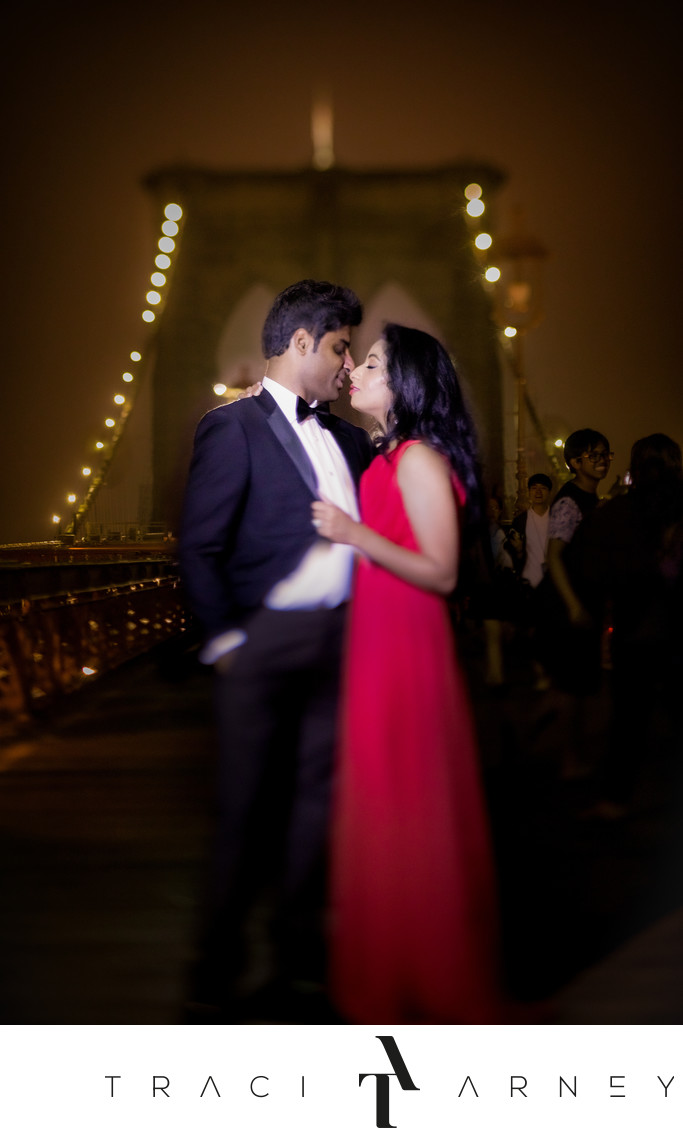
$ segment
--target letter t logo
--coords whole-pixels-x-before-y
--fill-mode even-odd
[[[390,1093],[389,1077],[396,1076],[402,1089],[407,1090],[419,1091],[411,1077],[393,1036],[376,1036],[382,1044],[393,1069],[393,1074],[387,1073],[359,1074],[359,1086],[365,1078],[373,1075],[376,1079],[376,1128],[397,1128],[390,1123],[389,1115]]]

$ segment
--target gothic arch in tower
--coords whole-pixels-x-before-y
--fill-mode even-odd
[[[445,333],[406,288],[394,280],[390,280],[381,286],[364,306],[364,316],[357,340],[360,350],[364,354],[375,340],[381,336],[383,326],[387,321],[417,328],[443,340]]]
[[[219,338],[216,353],[216,371],[215,380],[229,388],[244,387],[262,378],[263,362],[260,341],[262,326],[276,293],[260,282],[250,286],[229,313]]]

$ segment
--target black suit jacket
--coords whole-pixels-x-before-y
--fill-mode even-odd
[[[311,520],[311,502],[318,496],[314,469],[297,435],[271,395],[265,390],[259,395],[215,408],[204,416],[198,425],[184,502],[180,533],[180,570],[187,601],[209,637],[233,627],[247,611],[257,608],[273,586],[293,571],[317,536]],[[356,485],[372,456],[372,445],[366,432],[336,416],[335,435]]]

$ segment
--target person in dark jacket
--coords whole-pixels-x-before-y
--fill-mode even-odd
[[[564,448],[565,463],[574,476],[557,491],[550,510],[547,555],[548,571],[539,588],[539,598],[536,649],[555,690],[562,696],[562,712],[566,717],[566,726],[562,733],[565,743],[565,752],[561,759],[562,776],[572,777],[582,773],[587,763],[585,748],[585,698],[599,693],[601,677],[602,620],[586,581],[575,565],[574,541],[581,526],[598,506],[598,485],[608,472],[613,457],[607,437],[597,430],[586,428],[570,433]]]
[[[683,688],[683,469],[680,445],[664,433],[656,433],[635,441],[630,455],[630,488],[605,503],[583,527],[577,545],[578,570],[604,603],[611,628],[611,721],[608,743],[599,780],[599,798],[591,812],[598,817],[614,820],[627,814],[638,798],[639,779],[650,764],[661,758],[663,747],[678,760],[681,756],[681,692]]]
[[[210,410],[198,424],[185,496],[180,539],[180,568],[185,597],[205,633],[200,660],[214,668],[219,751],[218,812],[210,911],[197,972],[195,1001],[229,1005],[243,990],[249,971],[249,916],[265,886],[274,900],[272,946],[275,977],[283,988],[315,977],[313,943],[323,937],[316,925],[326,845],[341,655],[354,556],[346,547],[320,539],[311,518],[311,503],[321,496],[352,512],[357,509],[357,484],[373,453],[367,432],[329,412],[354,366],[350,353],[351,328],[361,323],[362,307],[353,291],[326,282],[303,280],[287,288],[276,298],[263,326],[264,379],[256,395]]]

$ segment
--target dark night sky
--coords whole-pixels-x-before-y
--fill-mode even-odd
[[[0,542],[49,537],[50,516],[77,481],[88,439],[104,416],[131,349],[143,342],[140,313],[156,242],[156,220],[140,180],[149,170],[178,161],[220,168],[299,168],[311,162],[310,109],[313,90],[325,83],[334,97],[336,163],[350,168],[435,166],[473,157],[504,169],[509,179],[496,207],[499,228],[505,228],[515,205],[523,206],[530,230],[551,250],[545,273],[545,320],[528,338],[528,379],[540,413],[570,429],[591,424],[607,433],[616,451],[615,471],[625,470],[632,440],[660,429],[683,442],[683,390],[678,359],[680,203],[678,39],[670,6],[524,4],[423,2],[380,5],[252,4],[245,8],[204,0],[186,4],[145,0],[87,4],[30,0],[5,19],[5,171],[2,182],[4,361],[1,440],[5,476],[0,515]]]

